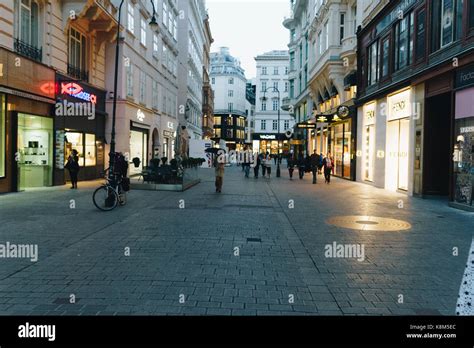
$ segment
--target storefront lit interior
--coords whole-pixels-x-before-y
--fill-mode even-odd
[[[143,171],[143,167],[147,166],[148,162],[148,130],[136,128],[132,128],[130,131],[130,156],[129,160],[133,161],[134,158],[138,158],[141,161],[137,167],[133,164],[129,166],[129,170],[131,175],[140,173]],[[164,153],[168,153],[169,142],[168,137],[164,139],[163,149]]]
[[[17,136],[18,156],[18,186],[19,190],[23,190],[27,188],[52,186],[53,172],[53,119],[45,117],[18,113],[18,131]]]

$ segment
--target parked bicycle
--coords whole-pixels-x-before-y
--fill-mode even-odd
[[[119,205],[123,206],[127,203],[126,192],[130,190],[130,180],[126,176],[128,165],[127,163],[121,154],[116,154],[115,165],[115,169],[112,175],[110,175],[110,168],[106,169],[104,173],[106,183],[94,191],[93,196],[93,203],[100,211],[110,211],[114,209]]]

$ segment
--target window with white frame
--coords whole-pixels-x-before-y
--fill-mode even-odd
[[[16,27],[17,29],[17,38],[25,43],[34,47],[39,47],[39,35],[38,12],[38,5],[35,1],[29,0],[22,0],[19,4]]]
[[[141,18],[141,22],[140,29],[141,29],[140,34],[140,41],[142,45],[146,46],[146,32],[147,26],[146,22],[144,18]]]
[[[166,44],[164,43],[163,42],[162,57],[162,63],[167,69],[168,67],[168,49]]]
[[[267,105],[265,101],[262,101],[261,106],[261,111],[266,111],[267,107]]]
[[[168,15],[168,29],[171,35],[172,33],[173,35],[173,13],[170,7]]]
[[[285,131],[289,129],[289,120],[284,120],[284,129]]]
[[[289,90],[289,82],[285,82],[285,87],[284,92],[288,92]]]
[[[134,6],[130,1],[128,4],[128,24],[127,28],[130,32],[134,33],[135,23],[134,18],[135,20],[134,10]]]
[[[274,91],[275,90],[279,90],[279,82],[277,81],[276,80],[273,84]]]
[[[272,103],[273,109],[273,111],[278,111],[278,101],[277,99],[273,99]]]
[[[173,20],[173,37],[176,41],[178,38],[177,21],[176,17]]]
[[[163,3],[163,16],[162,14],[163,20],[163,24],[164,24],[166,28],[168,24],[168,6],[166,2],[165,0]]]
[[[228,84],[229,83],[230,84],[234,84],[234,78],[229,78]]]
[[[228,103],[228,112],[233,112],[233,103]]]
[[[131,63],[129,63],[128,66],[125,67],[126,71],[126,88],[127,96],[132,97],[133,97],[134,93],[133,92],[134,87],[133,84],[133,67]]]
[[[267,83],[266,81],[262,81],[262,87],[261,91],[264,92],[266,91],[267,87]]]
[[[322,55],[323,51],[322,37],[322,33],[321,30],[318,34],[318,40],[317,38],[318,44],[318,54],[321,55]]]
[[[233,97],[234,95],[234,91],[233,90],[229,90],[228,93],[228,97]]]
[[[159,49],[159,41],[158,41],[159,39],[157,34],[155,32],[153,35],[153,53],[158,53]]]
[[[139,102],[143,104],[147,103],[146,102],[146,75],[144,71],[140,70],[139,77]]]
[[[274,67],[274,71],[273,74],[275,75],[279,75],[279,68],[278,67]]]
[[[340,27],[339,34],[340,44],[342,44],[342,40],[344,39],[345,33],[345,13],[340,13]]]
[[[86,37],[81,33],[72,27],[70,30],[69,45],[69,65],[77,69],[84,71],[86,71],[87,64],[86,53],[87,48],[86,41]]]
[[[329,47],[329,22],[330,21],[326,22],[325,27],[325,49],[326,51]]]
[[[266,120],[261,120],[261,130],[266,130]]]
[[[288,75],[289,71],[289,68],[287,67],[285,67],[285,75]]]
[[[267,75],[267,67],[262,67],[262,75]]]
[[[272,124],[272,128],[273,130],[277,130],[278,128],[278,122],[277,120],[273,120]]]
[[[157,81],[153,80],[152,85],[152,108],[156,110],[160,109],[159,108],[159,85]]]

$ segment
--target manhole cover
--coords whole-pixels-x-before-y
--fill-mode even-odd
[[[371,231],[399,231],[408,230],[412,228],[411,224],[405,221],[395,219],[370,216],[338,216],[327,219],[326,223],[335,226],[349,229]]]

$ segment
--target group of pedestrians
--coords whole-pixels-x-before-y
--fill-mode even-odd
[[[317,184],[317,176],[324,170],[325,183],[329,184],[331,179],[331,175],[334,169],[333,160],[330,151],[325,157],[322,153],[318,154],[315,150],[312,155],[305,156],[300,152],[298,156],[294,155],[288,157],[287,163],[290,179],[292,181],[295,168],[295,166],[298,170],[299,178],[301,181],[304,178],[305,172],[312,172],[313,180],[313,184]]]
[[[313,177],[313,184],[316,184],[318,175],[324,173],[325,183],[330,184],[331,176],[334,171],[334,162],[330,152],[328,152],[325,157],[322,153],[318,154],[315,150],[312,155],[304,156],[301,151],[298,155],[292,154],[287,158],[287,164],[290,180],[293,180],[294,169],[297,168],[300,181],[304,178],[305,172],[311,172]],[[281,156],[273,156],[268,152],[265,153],[261,153],[251,162],[249,157],[245,156],[244,162],[242,164],[242,170],[246,178],[250,178],[250,168],[253,167],[254,173],[254,178],[258,180],[261,170],[261,176],[270,179],[272,171],[272,159],[276,164],[281,162]],[[215,162],[216,186],[216,192],[221,193],[224,174],[224,164]]]

